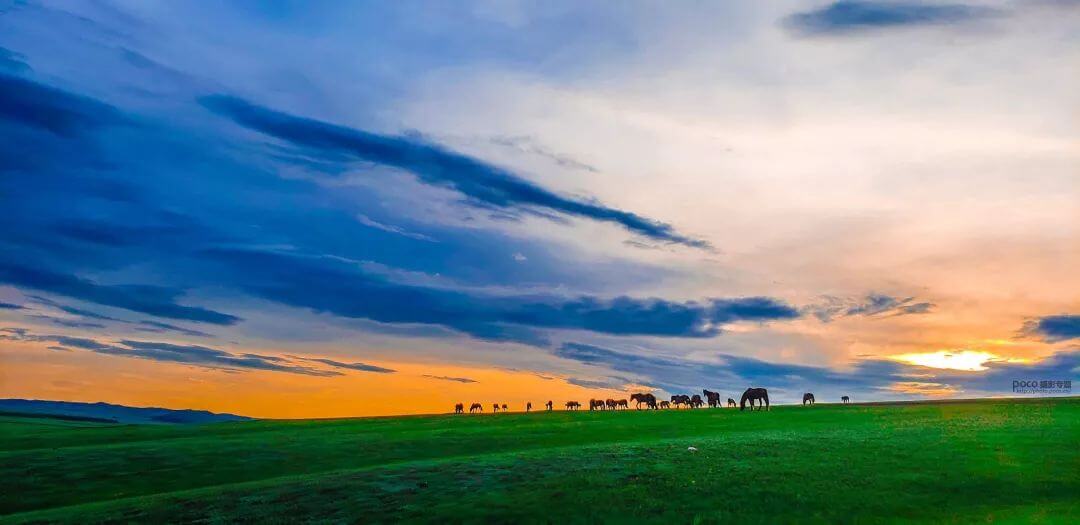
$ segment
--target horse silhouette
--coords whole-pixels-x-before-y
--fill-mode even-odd
[[[671,405],[669,401],[661,401],[659,404],[661,409],[667,409],[671,408]]]
[[[482,412],[483,408],[481,404],[479,403],[474,403],[470,406],[469,413],[473,413],[477,411]]]
[[[699,408],[705,405],[700,395],[695,394],[690,398],[689,404],[691,408]]]
[[[546,404],[546,410],[548,411],[552,411],[553,407],[553,403],[550,399]]]
[[[628,409],[628,401],[625,399],[619,399],[621,400],[616,400],[616,408],[620,407],[624,409]]]
[[[507,411],[508,409],[507,404],[503,404],[501,408],[503,411]]]
[[[671,404],[677,408],[681,405],[690,405],[690,397],[687,395],[673,395],[670,399]]]
[[[527,402],[526,408],[526,412],[531,412],[532,407],[532,403],[531,402]]]
[[[590,408],[589,409],[590,411],[597,410],[604,410],[605,406],[604,400],[594,399],[590,399],[589,404]]]
[[[718,407],[720,404],[720,393],[710,391],[706,389],[703,389],[703,393],[706,397],[709,407],[712,408]]]
[[[737,404],[734,399],[730,398],[728,398],[727,403],[728,407],[735,407],[738,405]]]
[[[496,412],[496,414],[499,410],[499,404],[495,403],[494,405],[493,403],[493,412]]]
[[[850,400],[849,396],[845,395],[846,396],[842,396],[841,399],[843,403],[848,403]]]
[[[460,414],[464,413],[464,404],[462,403],[457,403],[455,406],[455,414]]]
[[[605,401],[606,409],[611,410],[616,410],[617,406],[617,404],[616,400],[612,399],[608,399]]]
[[[804,406],[808,403],[812,406],[815,402],[815,398],[813,393],[804,393],[803,399],[802,401]]]
[[[655,396],[650,393],[635,393],[630,396],[630,400],[637,402],[637,409],[640,410],[643,403],[650,409],[657,409],[657,401]]]
[[[747,401],[749,401],[751,410],[752,412],[754,409],[754,402],[756,399],[759,403],[758,410],[762,408],[761,404],[763,403],[765,410],[769,410],[769,402],[767,390],[763,388],[748,388],[743,394],[740,403],[740,410],[745,410]]]
[[[566,410],[576,410],[580,408],[580,403],[576,401],[569,401],[565,403]]]

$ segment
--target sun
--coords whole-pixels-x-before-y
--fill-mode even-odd
[[[1000,356],[989,352],[966,350],[957,351],[947,350],[941,350],[936,352],[902,354],[891,357],[896,360],[911,364],[934,368],[968,371],[980,371],[987,370],[986,362],[1002,360]]]

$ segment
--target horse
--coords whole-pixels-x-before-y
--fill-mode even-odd
[[[650,393],[635,393],[630,396],[631,401],[636,401],[638,410],[640,410],[643,403],[650,409],[657,409],[657,401],[654,395]]]
[[[691,398],[689,404],[691,408],[699,408],[705,405],[700,395],[695,394]]]
[[[454,413],[456,414],[460,414],[464,413],[464,404],[462,403],[458,403],[455,405],[455,409]]]
[[[804,406],[808,403],[812,406],[815,402],[815,398],[813,394],[814,393],[805,393],[802,401]]]
[[[617,404],[616,400],[612,399],[608,399],[605,401],[606,407],[606,409],[611,410],[616,410],[617,406]]]
[[[552,411],[553,407],[553,403],[550,399],[546,404],[546,410],[548,411]]]
[[[470,406],[469,413],[473,413],[477,411],[482,412],[483,408],[481,404],[479,403],[474,403]]]
[[[842,402],[846,404],[846,402],[847,404],[850,400],[849,396],[846,395],[841,397]]]
[[[619,399],[621,400],[616,400],[616,408],[620,407],[624,409],[628,409],[628,401],[625,399]]]
[[[579,402],[573,401],[569,401],[565,403],[566,410],[575,410],[579,408],[581,406]]]
[[[681,405],[690,405],[690,397],[686,395],[673,395],[670,400],[671,404],[677,408]]]
[[[751,410],[754,411],[754,402],[756,399],[759,403],[758,410],[761,409],[760,403],[764,403],[765,410],[769,410],[769,402],[767,390],[763,388],[748,388],[743,394],[740,403],[740,410],[745,410],[747,401],[749,400]]]
[[[589,404],[590,408],[588,409],[591,411],[598,409],[599,410],[604,410],[605,406],[604,400],[594,399],[590,399]]]
[[[671,405],[669,401],[661,401],[659,404],[661,409],[667,409],[671,408]]]
[[[507,404],[502,404],[501,408],[504,412],[508,410],[508,408]]]
[[[703,393],[706,397],[709,407],[712,408],[718,407],[720,404],[720,394],[717,392],[712,392],[706,389],[703,389]]]
[[[732,408],[737,406],[737,404],[734,399],[730,398],[728,398],[727,403],[728,407],[732,407]]]
[[[532,407],[532,403],[531,402],[527,402],[526,409],[526,413],[531,412]]]
[[[496,412],[496,414],[499,410],[499,404],[495,403],[494,405],[493,403],[493,412]]]

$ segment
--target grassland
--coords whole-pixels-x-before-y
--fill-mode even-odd
[[[504,414],[295,421],[260,421],[193,426],[139,426],[0,417],[0,522],[246,521],[251,522],[310,520],[360,522],[653,522],[657,523],[862,522],[902,521],[1080,523],[1080,398],[923,404],[776,407],[769,413],[716,409],[653,412]]]

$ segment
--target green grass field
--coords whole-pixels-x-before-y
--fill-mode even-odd
[[[1080,523],[1080,398],[887,405],[820,405],[813,407],[776,407],[768,413],[718,409],[651,412],[510,414],[228,423],[198,426],[131,426],[7,416],[0,419],[0,522],[248,521],[451,522],[653,522],[657,523],[860,522],[901,521],[1027,523]]]

